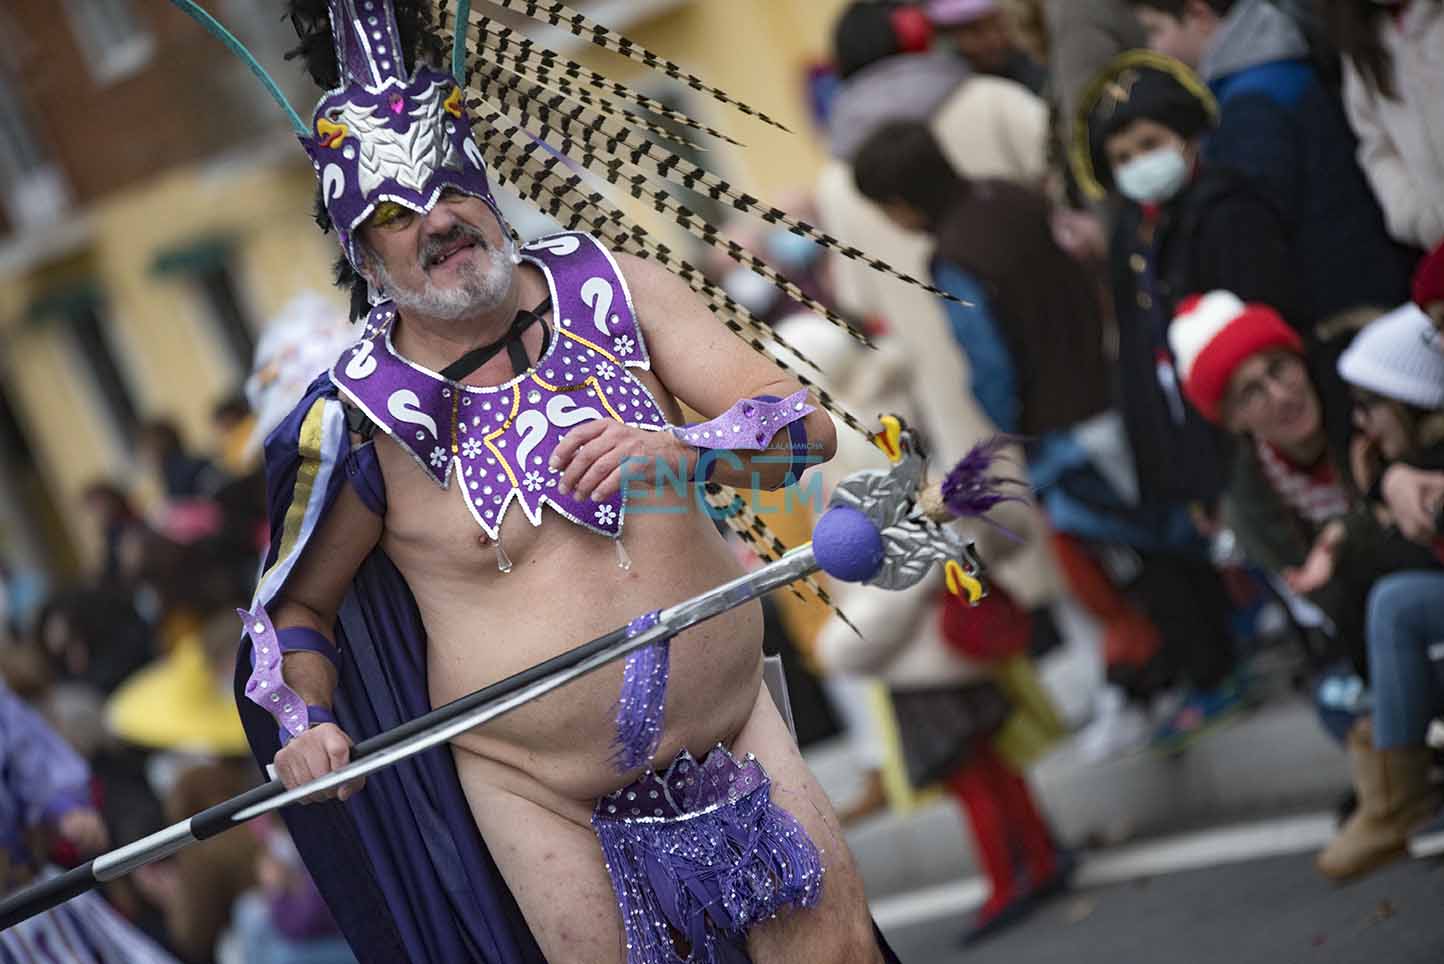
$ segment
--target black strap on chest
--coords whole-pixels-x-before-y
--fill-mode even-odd
[[[476,371],[504,348],[508,353],[515,375],[523,375],[531,366],[523,340],[523,335],[534,324],[538,323],[551,308],[552,300],[548,298],[532,310],[520,310],[505,335],[495,341],[468,351],[440,373],[445,378],[454,382],[459,382]],[[546,353],[551,333],[549,328],[544,330],[541,353]]]

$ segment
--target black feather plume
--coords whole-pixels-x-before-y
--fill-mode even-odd
[[[322,90],[333,90],[341,81],[336,55],[327,0],[287,0],[287,14],[298,37],[298,45],[286,54],[287,59],[302,59],[306,72]],[[431,0],[394,0],[392,5],[395,11],[407,70],[413,72],[418,61],[431,65],[442,63],[443,49],[441,41],[429,28],[434,19]]]

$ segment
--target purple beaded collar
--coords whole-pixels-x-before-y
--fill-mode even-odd
[[[394,350],[390,333],[397,312],[391,302],[376,307],[367,319],[367,336],[344,354],[330,374],[338,389],[409,453],[440,487],[447,488],[455,471],[472,516],[490,538],[497,539],[507,510],[515,500],[533,526],[541,525],[543,505],[588,530],[613,538],[620,536],[625,510],[623,492],[599,504],[557,491],[560,474],[549,469],[550,456],[564,434],[577,424],[606,417],[646,430],[664,430],[669,426],[654,397],[628,368],[650,369],[650,362],[625,281],[609,252],[587,234],[567,233],[540,239],[520,249],[525,259],[541,268],[549,282],[555,319],[550,345],[530,371],[492,387],[463,386],[406,359]]]

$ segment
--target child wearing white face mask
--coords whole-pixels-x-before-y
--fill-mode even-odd
[[[1217,120],[1217,106],[1203,83],[1183,64],[1155,52],[1135,51],[1121,55],[1088,87],[1081,102],[1070,158],[1079,184],[1100,198],[1112,192],[1125,201],[1109,247],[1118,330],[1121,405],[1145,500],[1192,504],[1211,510],[1225,482],[1220,435],[1185,404],[1166,334],[1178,300],[1193,292],[1223,287],[1249,300],[1270,304],[1288,319],[1294,302],[1293,277],[1287,266],[1288,241],[1281,218],[1241,174],[1205,165],[1203,147]]]

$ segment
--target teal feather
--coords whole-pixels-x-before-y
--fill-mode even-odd
[[[244,62],[286,114],[297,134],[304,137],[310,135],[310,128],[295,111],[271,76],[242,43],[209,13],[192,0],[171,0],[171,2],[193,18]]]
[[[452,51],[451,72],[458,82],[462,82],[466,72],[467,48],[466,50],[467,33],[465,29],[456,30]],[[456,23],[465,24],[469,22],[471,0],[455,0],[455,6],[454,15]]]

